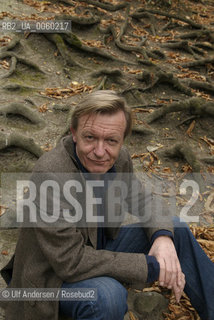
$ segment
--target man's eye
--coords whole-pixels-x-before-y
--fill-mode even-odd
[[[118,142],[114,139],[108,139],[108,142],[111,144],[116,144]]]
[[[93,140],[93,136],[88,135],[87,137],[86,135],[86,139],[90,141]]]

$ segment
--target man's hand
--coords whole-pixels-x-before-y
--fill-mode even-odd
[[[182,271],[172,239],[166,236],[161,236],[156,238],[149,252],[149,255],[155,256],[160,265],[159,282],[160,286],[166,287],[169,289],[173,289],[177,302],[179,302],[185,285],[185,277]]]

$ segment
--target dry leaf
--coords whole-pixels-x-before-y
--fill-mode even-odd
[[[0,253],[3,255],[8,255],[8,251],[6,250],[4,250]]]
[[[193,120],[190,125],[186,132],[190,138],[192,136],[192,132],[194,128],[195,124],[195,120]]]
[[[0,205],[0,217],[7,211],[5,210],[9,208],[3,205]]]

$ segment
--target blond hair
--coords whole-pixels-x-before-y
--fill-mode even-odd
[[[132,118],[131,111],[126,102],[124,98],[119,96],[115,91],[109,90],[100,90],[91,93],[84,97],[80,102],[75,108],[72,114],[71,119],[71,126],[75,131],[78,126],[78,120],[81,116],[89,114],[113,114],[119,111],[119,110],[123,111],[126,119],[126,128],[124,134],[124,138],[131,132],[132,124]]]

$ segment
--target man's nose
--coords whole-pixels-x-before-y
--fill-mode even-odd
[[[97,141],[94,151],[94,153],[97,157],[101,157],[100,158],[104,156],[105,152],[105,149],[103,141]]]

